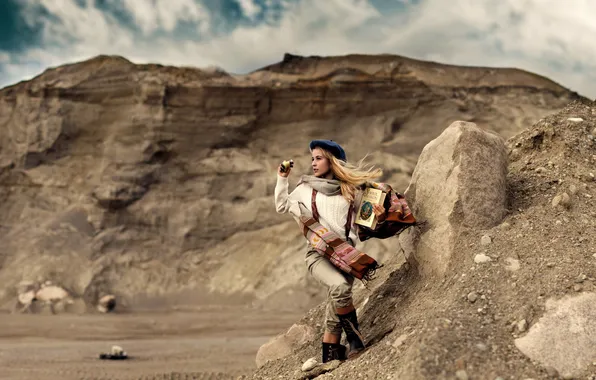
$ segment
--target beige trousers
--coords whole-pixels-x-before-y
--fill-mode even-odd
[[[312,248],[307,251],[305,259],[306,265],[309,272],[313,277],[328,288],[328,297],[324,323],[326,331],[337,335],[341,335],[342,329],[336,309],[346,307],[352,304],[352,287],[354,280],[353,276],[342,271],[333,265],[328,259]]]

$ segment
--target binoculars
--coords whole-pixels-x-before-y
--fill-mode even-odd
[[[286,172],[291,168],[295,165],[294,164],[293,160],[288,160],[290,161],[283,161],[281,165],[281,172],[285,173]]]

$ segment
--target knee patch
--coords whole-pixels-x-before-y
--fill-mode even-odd
[[[330,286],[329,291],[329,296],[330,300],[336,308],[340,308],[349,306],[352,301],[352,285],[346,282]]]

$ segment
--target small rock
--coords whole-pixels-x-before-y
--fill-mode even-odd
[[[564,192],[565,193],[559,194],[553,198],[552,202],[552,206],[554,207],[561,206],[567,208],[571,205],[571,200],[568,194]]]
[[[512,161],[517,161],[519,159],[520,155],[520,149],[516,148],[515,148],[511,150],[510,155]]]
[[[456,371],[455,375],[458,380],[468,380],[469,378],[467,372],[464,370],[460,370]]]
[[[537,167],[535,170],[536,173],[543,173],[547,171],[547,169],[543,167]]]
[[[577,194],[578,190],[576,186],[572,184],[572,185],[569,186],[569,191],[571,195],[573,195]]]
[[[520,269],[520,264],[519,260],[509,257],[505,259],[506,265],[506,270],[512,271],[514,272]]]
[[[472,303],[473,303],[477,300],[478,296],[478,294],[476,292],[472,291],[467,296],[467,300]]]
[[[408,336],[407,334],[402,334],[393,342],[392,346],[395,348],[397,348],[404,344],[404,343]]]
[[[523,319],[518,322],[517,323],[516,325],[518,332],[524,333],[527,329],[527,321],[524,319]]]
[[[486,344],[482,343],[478,343],[477,345],[476,343],[476,348],[481,351],[483,351],[483,352],[488,350],[488,346]]]
[[[124,353],[124,351],[122,347],[118,346],[114,345],[116,346],[112,346],[111,351],[111,355],[118,356],[123,355]]]
[[[582,122],[583,120],[582,118],[576,117],[571,117],[567,119],[568,121],[575,122]]]
[[[587,280],[588,277],[584,274],[580,274],[575,280],[575,283],[581,284],[582,283],[586,280]]]
[[[575,284],[574,287],[573,286],[575,292],[580,292],[583,288],[582,289],[582,285],[579,284]]]
[[[300,369],[304,372],[310,371],[318,365],[318,362],[316,358],[312,357],[305,361]]]
[[[33,301],[35,298],[35,289],[34,291],[33,289],[26,292],[18,294],[17,300],[23,305],[30,305]]]
[[[561,205],[565,207],[571,206],[570,205],[571,201],[570,196],[566,193],[565,192],[561,194]]]
[[[477,254],[474,258],[474,262],[478,264],[483,263],[491,262],[492,260],[490,257],[484,254]]]
[[[591,256],[596,259],[596,253]]]
[[[552,366],[548,366],[546,367],[545,368],[545,372],[546,370],[548,376],[551,377],[558,377],[559,375],[558,371],[553,367]]]
[[[488,235],[483,235],[481,239],[481,245],[484,246],[490,245],[492,242],[492,237]]]
[[[510,229],[511,225],[509,222],[503,222],[500,227],[502,230],[506,230]]]
[[[114,295],[106,295],[102,297],[101,297],[99,301],[98,302],[97,308],[99,312],[103,313],[107,313],[113,311],[116,305],[116,299]]]
[[[315,366],[312,370],[298,377],[299,380],[306,379],[312,379],[327,373],[333,371],[339,367],[342,362],[339,360],[332,360],[332,361],[319,365]]]

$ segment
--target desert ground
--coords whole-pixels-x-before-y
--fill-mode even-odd
[[[29,379],[164,379],[233,379],[250,374],[255,368],[255,356],[259,346],[294,322],[298,316],[288,313],[278,313],[239,306],[214,306],[171,310],[108,314],[21,315],[4,313],[0,315],[0,379],[22,380]],[[99,360],[99,354],[110,350],[113,345],[120,345],[130,355],[128,360]]]

